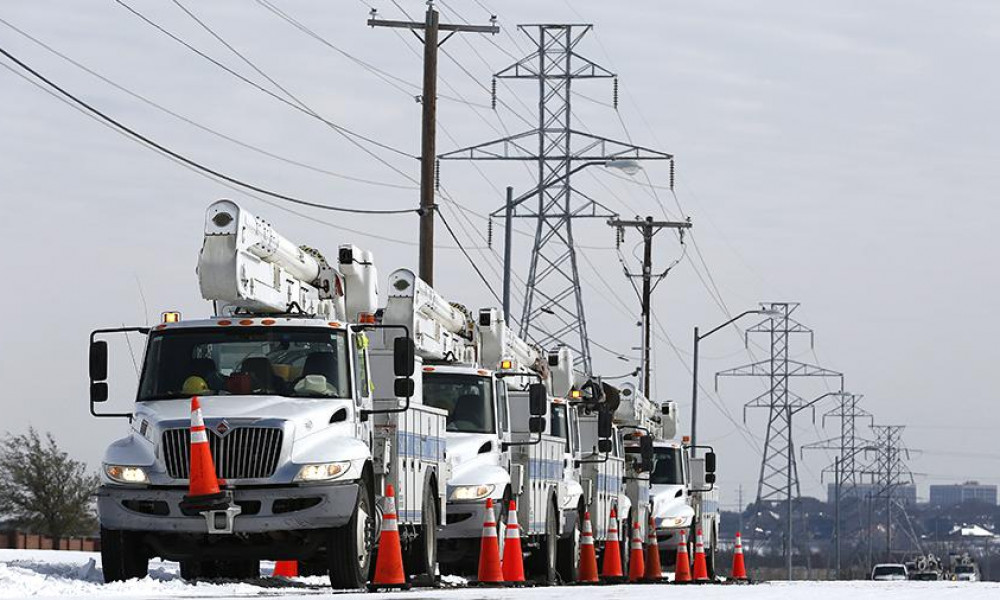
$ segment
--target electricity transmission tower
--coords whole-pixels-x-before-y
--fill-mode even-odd
[[[615,212],[573,186],[572,176],[586,167],[600,165],[631,171],[638,170],[638,160],[673,160],[670,154],[574,129],[572,107],[572,87],[575,81],[593,79],[617,79],[615,74],[578,53],[577,46],[593,25],[565,24],[518,25],[531,40],[534,50],[526,57],[496,73],[495,79],[532,80],[537,82],[538,96],[537,127],[528,131],[438,155],[440,160],[532,161],[537,167],[535,188],[515,198],[509,198],[504,206],[492,213],[491,217],[505,215],[508,229],[513,218],[526,218],[535,220],[534,242],[520,323],[520,333],[546,348],[553,343],[562,343],[574,349],[581,369],[590,375],[592,365],[573,229],[573,221],[580,218],[612,218]],[[532,208],[525,203],[537,199]],[[505,264],[508,274],[512,265]]]
[[[849,497],[858,498],[857,487],[862,470],[863,453],[871,449],[874,443],[857,437],[857,420],[868,419],[870,427],[874,424],[872,414],[858,406],[864,395],[840,392],[833,395],[838,399],[838,405],[823,415],[822,424],[826,426],[827,419],[837,419],[840,424],[840,436],[812,443],[802,446],[802,450],[825,450],[837,452],[834,463],[824,468],[821,474],[821,482],[828,473],[832,473],[834,480],[834,522],[835,568],[839,580],[841,572],[842,510],[842,501]],[[859,504],[855,503],[855,508],[858,513]],[[853,522],[860,522],[859,518]]]
[[[902,433],[906,426],[899,425],[883,425],[871,427],[876,436],[874,448],[876,455],[875,461],[865,473],[871,475],[873,485],[878,487],[875,497],[885,499],[886,505],[886,558],[891,560],[892,544],[892,506],[894,493],[900,486],[912,484],[913,480],[912,473],[904,461],[910,459],[909,450],[902,444]]]
[[[789,353],[791,339],[794,334],[808,334],[812,345],[813,331],[790,317],[799,303],[773,302],[762,304],[762,310],[767,316],[764,320],[746,331],[747,341],[751,334],[767,334],[770,341],[770,356],[763,360],[717,373],[716,380],[720,377],[764,377],[768,379],[768,390],[745,405],[744,416],[747,408],[767,408],[769,416],[764,449],[759,477],[756,504],[758,512],[764,502],[784,502],[786,511],[783,548],[788,578],[792,579],[792,534],[793,500],[801,495],[792,434],[793,417],[796,412],[813,405],[816,401],[807,402],[789,389],[791,379],[802,377],[839,377],[843,388],[843,374],[818,366],[791,359]]]

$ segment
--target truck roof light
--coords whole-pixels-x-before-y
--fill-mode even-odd
[[[238,322],[238,324],[244,326],[253,325],[253,320],[251,319],[243,319]]]
[[[502,360],[501,363],[501,369],[504,370],[509,370],[513,369],[513,361],[511,360]]]
[[[261,321],[261,324],[265,326],[270,326],[275,324],[277,322],[273,319],[265,319]]]
[[[222,326],[228,326],[232,324],[231,320],[224,319],[217,322],[217,325]]]
[[[181,313],[177,311],[167,311],[162,313],[162,323],[175,323],[180,322],[181,318]]]
[[[480,369],[476,372],[480,375],[487,375],[490,373],[486,370]]]
[[[341,323],[334,321],[330,322],[328,322],[328,325],[331,327],[337,328],[341,327]]]
[[[374,313],[362,312],[358,314],[358,322],[362,324],[376,324],[376,319]]]
[[[690,443],[691,439],[689,435],[686,435],[682,436],[682,443],[686,444],[689,443]]]
[[[573,389],[572,391],[571,389],[571,398],[576,399],[582,398],[582,394],[581,390],[577,389]]]
[[[435,368],[433,367],[424,367],[423,370],[425,372],[431,372],[435,371]]]

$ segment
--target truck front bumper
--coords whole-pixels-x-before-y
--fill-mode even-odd
[[[351,518],[359,488],[357,482],[345,482],[332,485],[275,486],[233,489],[233,498],[242,511],[233,522],[233,534],[247,534],[331,528],[346,525]],[[185,514],[179,506],[187,490],[174,488],[157,489],[102,485],[98,493],[98,509],[101,526],[106,529],[157,532],[204,534],[207,528],[205,518],[199,514]]]
[[[481,539],[485,513],[485,501],[477,502],[448,502],[446,512],[446,525],[436,534],[439,540]],[[499,508],[496,504],[494,517],[499,518],[496,512]]]

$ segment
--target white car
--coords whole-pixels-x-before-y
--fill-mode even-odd
[[[954,570],[955,578],[958,581],[967,581],[974,582],[979,581],[980,577],[977,567],[974,565],[957,565]]]
[[[904,581],[908,579],[908,573],[905,565],[892,563],[879,564],[874,567],[871,576],[872,581]]]

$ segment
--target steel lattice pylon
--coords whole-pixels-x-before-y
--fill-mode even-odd
[[[748,329],[746,334],[768,334],[770,341],[770,355],[767,359],[717,373],[716,378],[723,377],[766,377],[770,384],[765,392],[745,405],[744,416],[747,408],[767,408],[769,415],[767,431],[758,484],[756,503],[758,510],[763,502],[784,502],[786,506],[786,531],[782,545],[789,571],[791,571],[791,540],[792,500],[800,496],[800,489],[792,435],[792,418],[797,411],[812,406],[814,402],[807,402],[788,388],[792,377],[839,377],[843,381],[841,373],[795,360],[788,357],[792,334],[808,334],[811,341],[813,331],[789,317],[799,305],[795,303],[773,302],[761,304],[762,311],[768,315],[765,320]],[[751,542],[756,542],[756,527],[753,526]]]
[[[591,374],[591,358],[572,222],[577,218],[605,218],[616,216],[615,212],[572,186],[572,175],[585,167],[620,160],[671,160],[669,154],[573,129],[571,88],[574,80],[616,78],[615,74],[578,54],[575,47],[593,26],[576,24],[518,25],[536,47],[531,54],[495,74],[495,78],[537,80],[539,93],[537,129],[439,155],[440,160],[532,161],[537,163],[536,187],[490,215],[495,217],[509,210],[514,218],[535,218],[535,234],[520,325],[521,333],[545,348],[557,342],[576,350],[576,359],[586,373]],[[526,209],[525,201],[536,198],[535,210]]]
[[[839,459],[839,500],[856,495],[856,488],[864,468],[864,454],[875,446],[873,441],[857,437],[857,420],[867,419],[871,427],[873,417],[871,413],[859,407],[863,395],[845,392],[835,394],[839,404],[822,416],[824,428],[828,419],[836,419],[840,426],[840,433],[838,437],[811,443],[802,447],[803,451],[817,449],[837,451]],[[821,472],[821,482],[827,473],[834,473],[834,465],[829,465]]]

